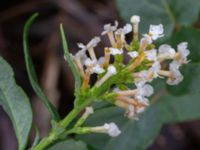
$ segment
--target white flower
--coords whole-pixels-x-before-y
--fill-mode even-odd
[[[171,46],[167,44],[164,44],[160,46],[158,50],[159,52],[159,57],[162,59],[170,59],[174,58],[174,57],[176,53],[176,52]]]
[[[121,132],[118,127],[115,123],[111,122],[112,123],[107,124],[109,123],[105,123],[104,126],[103,126],[106,131],[109,135],[109,136],[114,137],[115,137],[121,134]]]
[[[88,58],[84,61],[84,65],[87,66],[93,66],[97,63],[96,62],[95,60],[90,60],[92,59]]]
[[[154,75],[153,76],[154,78],[158,77],[158,74],[161,69],[161,67],[160,62],[156,61],[155,61],[151,68],[149,70],[150,73]]]
[[[121,132],[118,127],[115,123],[111,122],[112,123],[106,123],[102,126],[92,127],[90,129],[91,132],[101,133],[105,133],[112,137],[115,137],[119,135],[120,133],[121,135]]]
[[[92,73],[100,74],[106,71],[99,65],[97,64],[93,67],[92,68]]]
[[[87,47],[88,49],[92,47],[96,47],[99,42],[101,41],[99,37],[94,37],[87,45]]]
[[[155,40],[159,38],[164,36],[163,31],[164,33],[163,25],[161,24],[157,25],[151,25],[150,24],[149,33],[152,38],[152,40]]]
[[[130,24],[126,24],[123,28],[119,28],[115,33],[115,35],[120,35],[121,37],[121,41],[124,42],[125,42],[125,35],[131,32],[132,30],[132,26]]]
[[[82,49],[83,50],[79,50],[75,55],[74,58],[75,60],[80,62],[80,63],[82,66],[87,58],[88,58],[86,54],[86,51]]]
[[[140,82],[138,83],[136,83],[138,94],[138,96],[146,97],[150,97],[153,93],[154,91],[152,86],[148,84],[144,84],[142,81],[142,83]]]
[[[147,82],[145,81],[149,81],[149,75],[150,77],[149,72],[148,70],[142,70],[144,71],[140,71],[138,74],[138,76],[141,80],[142,81]]]
[[[172,75],[170,75],[172,76],[168,78],[167,83],[167,84],[172,85],[176,85],[180,83],[183,79],[183,76],[178,69],[172,69],[171,67],[170,71]]]
[[[137,24],[140,22],[140,16],[136,15],[133,15],[130,20],[132,22],[130,23]]]
[[[118,22],[116,21],[115,20],[115,25],[113,26],[110,25],[112,24],[108,24],[104,25],[104,31],[100,34],[103,35],[104,35],[110,32],[112,32],[116,30],[118,26]]]
[[[130,33],[132,30],[132,25],[130,24],[126,24],[123,28],[123,33],[126,34]]]
[[[182,64],[187,64],[188,62],[187,57],[190,53],[191,52],[187,49],[188,43],[187,42],[183,42],[179,44],[178,47],[178,52],[180,56],[181,57],[176,60],[178,61]]]
[[[145,84],[140,90],[141,95],[148,97],[150,97],[154,92],[154,90],[152,86],[148,84]]]
[[[174,60],[169,64],[170,71],[171,70],[176,69],[180,69],[179,68],[181,65],[178,61]]]
[[[89,58],[87,58],[84,63],[85,66],[90,67],[91,67],[91,73],[101,74],[102,73],[106,71],[99,65],[97,61],[93,60],[92,60]]]
[[[100,42],[100,38],[99,37],[95,37],[90,41],[89,42],[87,45],[85,45],[82,43],[78,43],[78,47],[82,49],[80,50],[84,50],[82,51],[98,46],[96,45]]]
[[[152,42],[152,40],[151,36],[147,35],[149,34],[144,34],[142,39],[141,37],[140,44],[141,45],[142,45],[147,42],[149,44],[153,43]]]
[[[126,53],[132,58],[136,58],[138,56],[138,52],[137,51],[134,51]]]
[[[116,69],[113,65],[109,65],[107,69],[109,71],[107,72],[109,75],[113,75],[117,73]]]
[[[131,24],[126,24],[123,28],[119,28],[115,33],[117,34],[121,34],[125,35],[131,32],[132,31],[132,27]]]
[[[141,81],[145,83],[146,82],[150,82],[154,79],[152,78],[157,78],[159,75],[159,71],[161,70],[161,66],[159,62],[157,61],[155,61],[152,66],[149,70],[144,70],[139,72],[137,76],[140,78],[138,79],[141,83]]]
[[[110,54],[115,55],[122,54],[123,52],[123,50],[121,49],[113,48],[109,48],[110,52]]]
[[[152,61],[156,61],[157,59],[157,51],[155,49],[151,50],[145,51],[146,56],[148,60]]]

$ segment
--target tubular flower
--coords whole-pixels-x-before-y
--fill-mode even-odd
[[[91,132],[101,133],[105,133],[112,137],[115,137],[119,135],[120,133],[121,135],[121,132],[118,127],[115,123],[111,122],[112,123],[105,123],[103,126],[93,127],[90,128]]]
[[[110,43],[108,46],[103,49],[104,56],[99,58],[96,55],[94,49],[101,40],[98,36],[93,39],[86,45],[81,44],[77,45],[82,49],[73,56],[75,64],[80,72],[82,80],[82,90],[86,92],[92,91],[97,95],[99,99],[103,99],[113,104],[125,109],[125,117],[138,119],[140,114],[145,111],[151,102],[150,100],[152,95],[154,94],[154,90],[150,83],[157,78],[166,78],[166,83],[170,85],[177,85],[183,80],[183,76],[179,70],[181,66],[189,62],[187,58],[190,52],[188,49],[188,42],[182,42],[177,46],[177,50],[168,44],[163,44],[156,48],[154,41],[164,36],[164,29],[162,24],[156,25],[150,25],[148,33],[143,34],[141,38],[139,38],[139,30],[140,16],[135,15],[130,18],[132,25],[127,23],[124,27],[118,28],[118,22],[115,22],[115,25],[107,24],[104,27],[103,35],[107,35]],[[99,127],[93,128],[93,132],[100,132],[107,133],[111,136],[116,136],[121,133],[115,125],[112,123]],[[130,43],[126,39],[126,35],[132,32],[133,38]],[[91,76],[96,73],[96,81],[93,83],[90,82]],[[132,84],[133,89],[127,87],[127,84]]]

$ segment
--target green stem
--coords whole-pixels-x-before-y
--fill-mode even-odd
[[[35,145],[37,146],[32,149],[33,150],[43,150],[48,146],[55,141],[57,136],[56,136],[55,132],[50,133],[50,136],[47,137],[43,139],[42,139],[38,145]]]
[[[67,117],[62,120],[59,125],[64,128],[66,128],[71,122],[84,108],[80,109],[78,106],[79,109],[75,108],[69,113]]]
[[[73,120],[85,107],[91,103],[91,100],[89,99],[84,99],[85,103],[84,102],[81,106],[77,107],[74,108],[62,121],[58,123],[58,127],[67,128],[68,126]],[[53,130],[50,132],[49,136],[45,138],[42,140],[41,141],[37,146],[32,149],[34,150],[43,150],[47,147],[54,142],[59,139],[59,137],[66,131],[60,132],[59,133],[57,132],[59,131],[51,129]]]

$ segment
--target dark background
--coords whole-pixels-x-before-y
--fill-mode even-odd
[[[25,0],[0,0],[0,55],[4,57],[12,66],[15,72],[17,82],[26,92],[31,97],[31,101],[34,111],[34,119],[43,137],[47,134],[49,127],[49,114],[34,94],[27,77],[23,55],[22,42],[22,34],[24,23],[29,16],[35,12],[39,12],[40,16],[39,17],[32,27],[30,33],[30,49],[40,83],[45,92],[52,101],[57,107],[62,117],[66,115],[73,106],[73,86],[74,82],[68,67],[63,58],[61,45],[60,41],[59,24],[63,23],[68,40],[69,47],[71,52],[74,53],[78,50],[77,42],[87,43],[91,38],[100,34],[104,24],[118,20],[119,20],[122,25],[124,23],[120,17],[114,0]],[[200,121],[195,121],[193,122],[178,124],[164,126],[159,136],[153,145],[148,150],[200,150]],[[0,110],[0,150],[13,150],[17,149],[17,144],[12,125],[8,117],[1,107]],[[107,43],[106,39],[103,39],[103,44],[97,50],[100,56],[102,52],[101,50]],[[34,136],[32,131],[31,138],[32,140]],[[30,145],[32,141],[30,139]]]

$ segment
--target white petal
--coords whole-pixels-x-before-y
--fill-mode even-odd
[[[187,49],[188,43],[187,42],[183,42],[179,44],[178,47],[178,51],[183,58],[186,58],[190,53],[191,52]]]
[[[188,45],[188,43],[186,42],[181,42],[180,44],[179,42],[178,49],[178,50],[185,49],[187,49]]]
[[[75,54],[75,58],[79,59],[82,64],[84,64],[85,60],[88,58],[85,52],[87,52],[83,49],[81,50],[80,50]]]
[[[118,22],[116,21],[115,20],[115,25],[113,26],[110,25],[112,24],[108,24],[104,25],[104,31],[100,34],[103,35],[104,35],[108,33],[108,32],[112,32],[116,30],[118,26]]]
[[[156,61],[157,59],[157,51],[155,49],[146,51],[145,52],[148,60],[152,61]]]
[[[92,59],[88,58],[84,61],[84,65],[87,66],[91,66],[95,64],[97,62],[94,60],[90,60]]]
[[[117,73],[117,72],[116,68],[112,65],[109,65],[107,69],[109,74],[113,75]]]
[[[87,48],[94,47],[96,47],[99,42],[101,41],[99,37],[95,37],[87,44]]]
[[[112,137],[115,137],[119,135],[120,133],[121,135],[121,132],[118,127],[115,123],[112,122],[108,124],[109,123],[106,123],[104,124],[104,128],[106,129],[108,134]]]
[[[136,15],[133,15],[130,20],[132,22],[130,23],[136,24],[140,22],[140,16]]]
[[[161,24],[157,25],[150,25],[149,32],[149,33],[152,37],[153,40],[157,40],[156,39],[164,36],[163,31],[164,33],[163,25]]]
[[[152,39],[151,36],[147,35],[149,34],[145,34],[144,34],[142,39],[141,37],[140,44],[141,45],[143,45],[144,42],[148,42],[148,44],[151,44],[152,43]]]
[[[179,62],[175,60],[173,60],[169,65],[170,70],[180,69],[178,68],[181,66],[180,62]]]
[[[144,82],[149,80],[149,71],[145,70],[144,70],[140,72],[139,71],[138,77],[139,75],[139,79],[140,77],[143,82],[144,80]]]
[[[132,30],[132,25],[130,24],[126,24],[123,28],[123,33],[126,34],[130,33]]]
[[[95,65],[92,69],[93,73],[100,74],[106,71],[101,67],[99,65]]]
[[[128,52],[128,55],[132,58],[136,58],[138,56],[138,52],[136,51],[131,51],[133,52]]]
[[[161,67],[161,66],[159,61],[155,61],[151,68],[149,69],[152,71],[156,73],[160,71]]]
[[[123,50],[115,48],[109,48],[111,54],[114,55],[122,54],[123,52]]]
[[[149,97],[150,96],[154,93],[154,90],[152,86],[148,84],[145,84],[142,88],[142,95],[145,96]]]
[[[171,46],[167,44],[164,44],[160,46],[158,50],[159,52],[159,54],[164,55],[168,58],[174,58],[176,52],[175,51]]]
[[[180,83],[183,79],[183,76],[178,69],[172,69],[174,70],[169,70],[172,72],[173,76],[172,78],[168,78],[167,83],[167,84],[172,85],[176,85]]]

